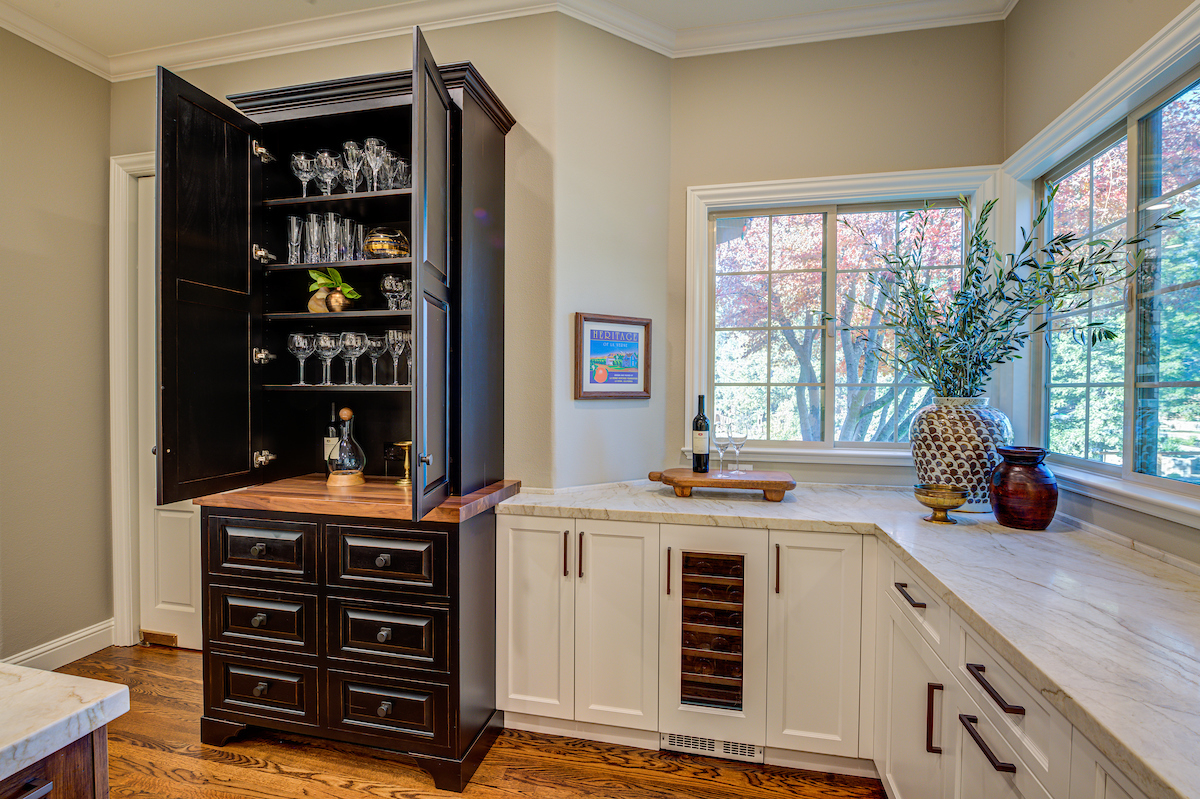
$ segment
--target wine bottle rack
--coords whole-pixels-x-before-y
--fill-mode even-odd
[[[744,556],[684,551],[682,555],[682,601],[681,700],[683,704],[734,710],[743,709],[743,626],[745,607]]]

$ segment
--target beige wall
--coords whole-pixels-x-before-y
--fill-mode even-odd
[[[696,398],[684,395],[685,323],[685,199],[688,186],[994,164],[1002,158],[1003,24],[989,23],[680,59],[671,62],[671,157],[668,277],[668,392],[663,427],[664,464],[680,463],[684,408],[693,408]],[[828,482],[912,483],[912,468],[807,466],[793,463],[785,467],[800,479]]]
[[[109,88],[107,82],[6,31],[0,32],[0,149],[6,160],[0,172],[0,196],[5,197],[0,253],[0,271],[8,298],[0,318],[0,338],[7,342],[5,378],[0,382],[0,413],[8,421],[10,442],[0,463],[0,659],[112,617],[108,486],[107,231]]]
[[[1004,22],[1005,134],[1005,157],[1012,155],[1123,62],[1169,22],[1191,4],[1191,0],[1020,0]]]

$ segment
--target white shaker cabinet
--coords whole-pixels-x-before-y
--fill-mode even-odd
[[[1145,795],[1114,767],[1078,729],[1073,729],[1072,736],[1070,799],[1146,799]]]
[[[656,731],[658,719],[658,524],[499,515],[497,522],[497,704],[500,709],[539,716]]]
[[[767,746],[847,757],[859,756],[860,642],[862,594],[862,535],[771,530],[768,545]]]

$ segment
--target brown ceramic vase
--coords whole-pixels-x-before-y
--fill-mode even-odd
[[[989,483],[990,502],[997,521],[1007,527],[1026,530],[1042,530],[1048,527],[1055,514],[1058,496],[1057,482],[1052,472],[1042,463],[1048,451],[1034,447],[999,446],[997,450],[1003,460],[992,472]]]

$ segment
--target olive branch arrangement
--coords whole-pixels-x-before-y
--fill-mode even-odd
[[[994,367],[1018,358],[1031,335],[1047,329],[1048,318],[1031,328],[1027,321],[1037,312],[1066,314],[1091,304],[1091,290],[1128,279],[1140,271],[1148,252],[1136,249],[1151,234],[1180,220],[1182,209],[1170,212],[1128,239],[1083,239],[1071,231],[1058,234],[1036,249],[1036,232],[1042,224],[1058,189],[1055,185],[1041,204],[1030,231],[1021,230],[1022,245],[1018,253],[1002,255],[988,235],[988,225],[996,200],[985,203],[973,224],[967,197],[959,197],[968,239],[961,285],[946,301],[937,297],[923,264],[929,208],[904,215],[914,222],[912,243],[884,251],[860,227],[842,220],[883,262],[885,267],[865,277],[879,292],[873,310],[882,307],[882,324],[894,329],[894,347],[871,350],[884,363],[930,386],[937,397],[979,397]],[[1070,330],[1078,341],[1093,343],[1117,338],[1117,333],[1098,320],[1084,324],[1059,322],[1056,330]]]

